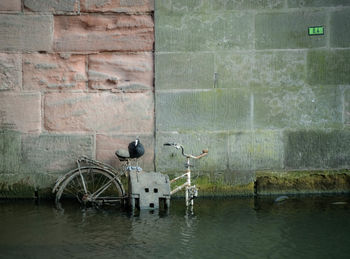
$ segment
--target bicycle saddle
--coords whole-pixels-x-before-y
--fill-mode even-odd
[[[123,149],[118,149],[115,153],[115,154],[118,158],[121,161],[125,161],[129,159],[130,159],[130,155],[128,151]]]

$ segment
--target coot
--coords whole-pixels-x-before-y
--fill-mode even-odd
[[[137,138],[136,140],[132,142],[128,145],[128,149],[130,157],[131,158],[138,158],[142,156],[143,155],[145,151],[143,146],[139,139]]]

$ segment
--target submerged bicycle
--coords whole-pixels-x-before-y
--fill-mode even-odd
[[[140,142],[137,140],[129,144],[129,151],[123,150],[117,150],[115,154],[120,161],[125,163],[121,169],[117,169],[105,163],[83,156],[77,160],[77,168],[65,174],[58,179],[55,184],[52,191],[55,195],[55,201],[57,205],[67,200],[75,200],[84,205],[100,205],[111,204],[130,205],[130,197],[134,195],[131,191],[131,175],[136,175],[136,179],[146,179],[138,176],[140,174],[151,174],[143,171],[137,164],[137,158],[143,155],[142,151],[139,156],[133,154],[130,149],[136,142],[135,146]],[[165,143],[164,146],[170,146],[181,150],[181,154],[186,158],[186,173],[168,181],[168,176],[164,177],[165,181],[169,186],[169,196],[181,190],[185,189],[186,206],[193,205],[193,199],[197,197],[198,191],[195,185],[191,185],[191,159],[200,159],[208,154],[208,150],[203,150],[201,154],[197,156],[185,153],[182,145],[175,143]],[[169,185],[183,178],[186,179],[185,183],[171,190]],[[129,193],[126,193],[122,180],[127,183]],[[158,188],[154,188],[154,192],[158,192]],[[145,188],[146,192],[149,192],[149,188]],[[137,166],[132,165],[134,160]]]

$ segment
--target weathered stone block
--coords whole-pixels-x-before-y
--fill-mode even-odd
[[[315,85],[320,84],[350,84],[350,50],[346,49],[342,50],[338,49],[339,50],[313,50],[308,52],[307,57],[307,68],[308,82]]]
[[[225,197],[234,195],[237,196],[254,196],[254,188],[255,172],[251,171],[241,171],[237,172],[227,171],[222,172],[214,171],[199,177],[195,176],[193,177],[192,182],[199,190],[198,197]],[[184,193],[181,194],[184,195]]]
[[[10,54],[0,53],[0,91],[3,90],[16,90],[21,89],[22,85],[22,59],[21,55],[17,54]]]
[[[22,136],[22,149],[21,153],[22,167],[22,172],[29,173],[48,173],[67,172],[76,167],[76,161],[78,157],[84,155],[89,157],[93,157],[93,148],[94,144],[93,137],[88,135],[55,135],[51,134],[35,135],[28,134]]]
[[[21,0],[1,0],[0,3],[0,12],[5,11],[9,11],[20,12],[21,10]]]
[[[63,13],[75,13],[79,12],[80,8],[80,0],[59,0],[61,1],[53,0],[24,0],[24,7],[28,10],[35,12],[42,12]]]
[[[350,24],[350,9],[346,9],[337,11],[331,13],[330,24],[330,43],[331,47],[350,47],[350,36],[349,32]],[[349,6],[350,5],[350,1],[347,1]]]
[[[123,149],[127,150],[130,142],[134,141],[137,135],[139,138],[145,149],[145,153],[142,157],[138,159],[138,165],[143,168],[144,171],[154,171],[154,136],[149,134],[147,135],[143,134],[127,135],[110,135],[96,134],[96,156],[97,160],[104,162],[116,168],[122,168],[122,164],[116,156],[115,151],[119,149]]]
[[[208,155],[198,160],[193,160],[192,163],[194,166],[193,171],[210,172],[214,172],[223,171],[228,169],[228,137],[227,133],[194,132],[170,133],[160,132],[157,133],[155,150],[156,154],[156,170],[165,173],[185,172],[184,162],[186,164],[186,157],[182,156],[181,151],[169,146],[165,146],[162,144],[169,142],[174,142],[183,145],[187,154],[200,155],[203,149],[208,149]]]
[[[284,0],[266,0],[262,1],[250,0],[243,0],[245,1],[237,0],[214,0],[216,1],[211,1],[213,6],[213,10],[219,10],[223,11],[232,10],[256,9],[276,9],[283,8],[284,6]]]
[[[344,119],[344,123],[348,126],[350,125],[350,90],[349,88],[345,88],[347,89],[344,89],[344,112],[343,117]]]
[[[275,169],[283,169],[283,139],[281,131],[253,131],[251,132],[240,132],[229,134],[229,168],[232,170],[252,170]]]
[[[154,0],[97,0],[81,0],[80,3],[82,12],[107,12],[130,13],[141,13],[150,12],[154,10]]]
[[[0,129],[0,174],[4,174],[9,173],[9,174],[18,173],[19,171],[20,163],[21,141],[21,136],[18,132],[12,131],[4,131]]]
[[[219,12],[223,12],[237,10],[242,10],[265,9],[275,9],[284,7],[284,0],[263,0],[265,1],[247,0],[244,1],[240,0],[214,0],[216,1],[208,0],[197,0],[193,1],[183,0],[170,0],[164,1],[155,1],[156,6],[155,10],[163,14],[170,13],[184,13],[188,12],[193,13],[202,13]]]
[[[170,7],[172,12],[181,13],[196,13],[200,12],[203,13],[207,13],[211,11],[212,9],[212,1],[210,0],[199,0],[195,1],[179,0],[174,0],[176,1],[171,0],[171,1],[156,1],[156,3],[159,2],[165,2],[162,6],[163,8],[167,6],[169,7]],[[170,2],[170,6],[169,6],[169,2]],[[163,10],[165,10],[164,9],[160,9]]]
[[[253,49],[254,45],[254,31],[253,14],[245,13],[220,13],[220,15],[214,14],[186,13],[182,15],[157,15],[155,21],[157,27],[156,34],[156,51],[193,51],[200,50],[204,51],[211,50]]]
[[[137,15],[132,16],[118,14],[120,15],[92,15],[70,16],[55,16],[55,28],[54,42],[55,50],[60,51],[73,51],[77,52],[96,51],[152,51],[154,42],[153,29],[154,25],[151,15]]]
[[[193,53],[160,53],[156,54],[156,74],[157,90],[164,89],[179,89],[214,88],[214,57],[212,53],[195,52]]]
[[[51,189],[58,177],[55,173],[54,175],[46,173],[24,173],[20,171],[13,174],[0,174],[0,183],[1,181],[0,189],[0,198],[6,198],[4,199],[15,198],[23,198],[28,199],[39,198],[37,197],[43,198],[52,199],[52,194]]]
[[[100,133],[125,133],[132,134],[145,133],[149,134],[153,132],[154,125],[154,111],[153,96],[152,92],[147,92],[143,93],[123,94],[101,93],[50,93],[45,96],[44,108],[45,112],[44,116],[45,120],[44,124],[47,130],[54,131],[73,132],[90,131],[88,132],[96,131]]]
[[[216,87],[223,88],[246,87],[251,85],[255,81],[256,81],[254,73],[255,57],[254,53],[249,52],[245,53],[231,52],[226,51],[222,52],[215,52],[215,70],[217,79],[217,83]]]
[[[288,49],[309,48],[322,47],[326,46],[326,35],[314,36],[308,36],[308,27],[315,26],[324,25],[326,24],[326,15],[322,12],[300,12],[278,13],[257,14],[255,18],[255,30],[256,40],[255,47],[258,49]],[[324,26],[326,31],[328,28]]]
[[[321,7],[326,6],[324,7],[341,6],[345,6],[350,5],[350,2],[347,0],[288,0],[288,7],[294,8],[313,7]]]
[[[217,74],[217,87],[222,88],[260,86],[281,87],[281,85],[287,86],[304,85],[306,81],[306,66],[305,53],[302,51],[276,51],[258,52],[254,53],[250,52],[228,52],[217,52],[215,55],[215,70]]]
[[[153,89],[153,53],[135,53],[133,54],[107,54],[89,55],[89,87],[95,89],[118,89],[126,91],[132,91],[149,90]]]
[[[40,93],[0,93],[0,128],[14,129],[15,130],[28,133],[41,131],[41,97]]]
[[[321,169],[332,168],[336,169],[343,168],[349,168],[350,162],[350,153],[349,149],[350,139],[350,131],[344,130],[334,130],[330,131],[314,130],[307,131],[287,131],[284,133],[285,151],[285,167],[293,169]]]
[[[79,55],[74,55],[62,56],[54,54],[23,54],[23,89],[28,90],[65,89],[85,89],[87,80],[85,58],[85,56]]]
[[[311,87],[303,86],[301,87],[291,87],[278,90],[274,89],[263,89],[255,91],[254,98],[254,128],[317,128],[342,127],[342,116],[341,91],[338,87],[328,86],[319,86]]]
[[[158,92],[156,96],[156,114],[157,130],[166,131],[175,131],[192,130],[196,131],[215,130],[250,129],[250,95],[247,91],[236,89],[216,89],[208,91],[186,91],[170,93],[168,92]]]
[[[32,51],[47,51],[51,50],[52,46],[53,39],[53,19],[51,15],[0,15],[0,51],[11,51],[15,50]]]
[[[257,172],[256,177],[256,189],[258,194],[266,195],[277,194],[289,194],[318,193],[348,193],[350,188],[350,174],[348,170],[338,170],[336,171],[308,171],[274,172]]]

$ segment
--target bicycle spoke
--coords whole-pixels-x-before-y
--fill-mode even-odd
[[[106,182],[108,183],[98,189],[95,193],[92,194],[92,197],[96,198],[101,194],[108,188],[110,187],[112,180],[108,182]]]
[[[116,176],[112,174],[101,169],[91,168],[81,168],[78,172],[78,170],[70,174],[72,175],[66,179],[58,189],[56,197],[56,201],[60,201],[61,197],[64,198],[74,198],[81,203],[88,204],[95,204],[97,205],[105,202],[115,202],[120,200],[124,195],[124,191],[121,184]]]
[[[74,185],[77,189],[78,190],[83,190],[83,187],[81,183],[77,177],[74,177],[73,180],[72,184],[74,184]]]

